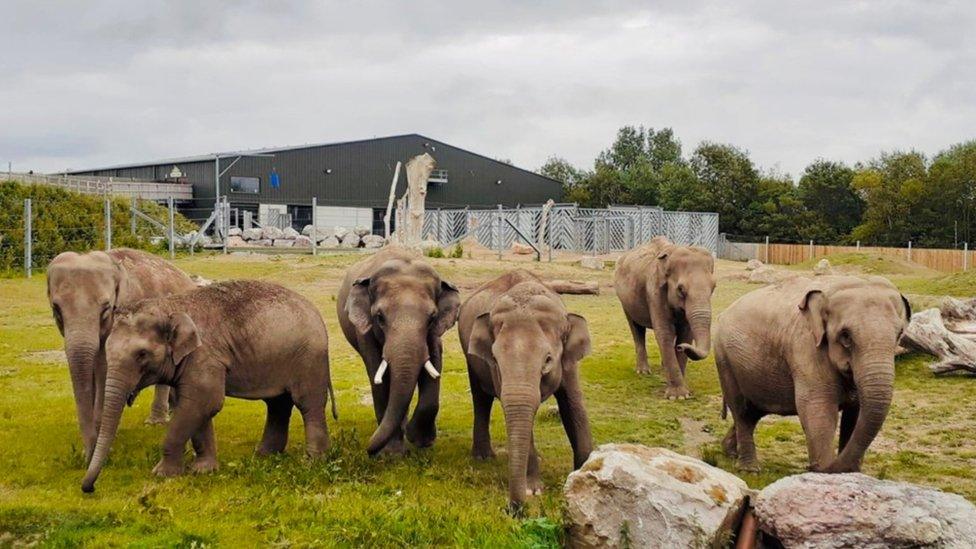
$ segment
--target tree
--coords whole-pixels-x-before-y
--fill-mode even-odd
[[[971,242],[971,238],[976,236],[974,209],[976,205],[976,140],[954,145],[948,149],[939,153],[935,156],[929,169],[928,186],[935,200],[942,204],[940,224],[932,230],[942,235],[943,245],[957,247],[963,242]]]
[[[667,210],[680,211],[705,211],[705,207],[702,203],[702,197],[705,193],[694,171],[685,164],[667,163],[662,168],[660,175],[659,195],[661,207]]]
[[[662,171],[667,164],[685,164],[681,155],[682,151],[681,143],[674,136],[672,128],[666,128],[656,131],[652,128],[647,131],[646,145],[647,149],[647,156],[653,171],[658,172]]]
[[[818,159],[806,167],[798,185],[798,198],[809,211],[815,214],[818,224],[827,226],[829,230],[823,237],[830,241],[835,241],[848,235],[861,221],[865,202],[853,187],[854,170],[841,163]]]
[[[758,173],[746,152],[732,145],[707,142],[701,143],[694,152],[689,162],[697,177],[704,192],[700,210],[717,212],[720,216],[720,230],[731,234],[745,234],[750,224],[750,218],[758,214],[757,205],[753,203],[757,197],[758,185]]]
[[[923,234],[921,228],[925,226],[912,213],[927,217],[931,215],[926,211],[926,163],[924,155],[918,152],[900,152],[884,153],[878,158],[859,168],[852,181],[852,185],[863,198],[866,205],[861,223],[853,230],[851,238],[871,244],[897,246],[905,245],[908,241]]]
[[[566,190],[576,185],[583,176],[580,170],[575,167],[566,160],[560,157],[554,156],[550,156],[544,164],[538,169],[538,173],[555,180],[561,182]]]

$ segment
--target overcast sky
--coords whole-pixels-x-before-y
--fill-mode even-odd
[[[915,148],[930,155],[951,144],[976,137],[976,5],[972,2],[797,2],[767,1],[709,2],[511,2],[471,3],[417,0],[410,2],[169,1],[164,2],[4,0],[0,29],[0,162],[12,161],[15,170],[50,171],[247,148],[345,140],[415,132],[535,170],[552,154],[587,167],[623,124],[673,127],[688,154],[701,139],[733,143],[748,150],[761,167],[796,175],[816,156],[852,162],[872,157],[884,150]]]

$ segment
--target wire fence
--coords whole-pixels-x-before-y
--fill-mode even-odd
[[[548,204],[540,206],[513,208],[498,207],[493,209],[432,209],[425,212],[423,235],[425,239],[435,240],[443,245],[450,245],[469,236],[475,237],[480,245],[500,251],[511,248],[516,242],[532,246],[537,250],[552,249],[597,254],[625,251],[647,242],[656,236],[665,236],[677,244],[699,246],[718,253],[718,214],[701,212],[669,212],[656,207],[638,206],[612,206],[605,208],[581,208],[574,204]]]

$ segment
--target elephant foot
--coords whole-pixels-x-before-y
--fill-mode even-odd
[[[737,444],[733,433],[731,440],[727,437],[723,440],[722,445],[724,454],[728,457],[733,458],[738,458]]]
[[[739,470],[752,473],[758,473],[761,469],[759,461],[755,458],[751,459],[741,459],[741,458],[737,460],[736,466]]]
[[[406,438],[410,443],[419,448],[426,448],[432,446],[436,439],[436,427],[432,426],[429,428],[418,428],[408,424],[406,431]]]
[[[524,518],[526,515],[526,506],[524,502],[510,501],[506,509],[507,514],[508,514],[514,518]]]
[[[160,460],[152,470],[153,474],[159,477],[172,477],[180,475],[182,472],[182,464],[174,464],[168,463],[164,460]]]
[[[194,460],[190,466],[190,472],[194,474],[203,474],[217,471],[219,467],[216,457],[199,457]]]
[[[686,386],[682,385],[675,387],[671,386],[667,387],[665,391],[665,395],[668,400],[685,400],[691,398],[691,392]]]
[[[475,459],[480,460],[488,460],[492,459],[496,457],[496,454],[490,446],[487,448],[480,448],[476,447],[472,449],[472,455]]]
[[[536,478],[536,479],[529,478],[527,481],[526,488],[525,492],[527,497],[530,496],[538,496],[542,494],[543,490],[543,485],[541,479]]]
[[[267,457],[272,455],[284,453],[284,448],[273,447],[271,446],[260,445],[255,449],[255,454],[260,457]]]
[[[636,373],[639,375],[649,375],[650,373],[650,369],[648,364],[646,363],[642,363],[644,364],[637,364],[636,369]]]
[[[382,455],[403,456],[407,453],[407,449],[402,438],[395,438],[390,440],[378,454]]]
[[[154,412],[144,420],[144,424],[151,425],[161,425],[169,423],[169,418],[168,414],[164,413],[158,414]]]

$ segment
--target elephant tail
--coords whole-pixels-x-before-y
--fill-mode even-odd
[[[729,407],[725,398],[723,394],[722,404],[721,415],[721,419],[725,420],[727,418],[727,414]]]
[[[331,407],[333,418],[336,420],[338,420],[336,401],[332,384],[330,380],[328,387],[329,398],[331,402]]]

